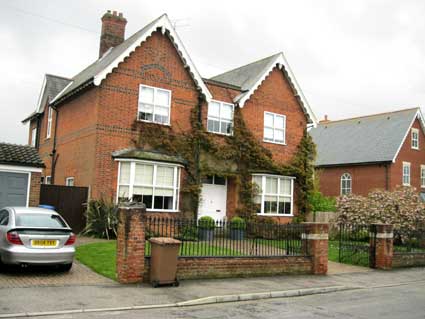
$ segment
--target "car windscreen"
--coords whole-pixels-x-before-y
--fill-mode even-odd
[[[48,214],[26,213],[21,213],[16,215],[16,219],[15,222],[16,226],[23,227],[44,227],[59,228],[63,228],[67,227],[65,223],[60,216],[52,214]]]

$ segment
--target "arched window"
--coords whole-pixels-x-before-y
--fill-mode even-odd
[[[348,173],[344,173],[341,177],[341,195],[344,195],[351,194],[352,190],[352,179],[350,174]]]

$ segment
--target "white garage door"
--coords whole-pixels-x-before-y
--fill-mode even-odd
[[[22,173],[0,172],[0,207],[11,206],[27,206],[28,178],[28,173]]]

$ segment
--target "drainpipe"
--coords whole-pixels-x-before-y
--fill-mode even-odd
[[[58,123],[59,113],[57,108],[52,108],[54,109],[56,114],[55,121],[54,133],[53,140],[53,144],[52,153],[49,155],[52,157],[51,170],[51,184],[54,184],[55,182],[55,168],[59,154],[56,154],[56,138]]]
[[[37,116],[36,127],[36,140],[35,147],[38,151],[39,147],[40,130],[40,116]]]
[[[195,174],[196,182],[199,186],[200,180],[200,144],[198,139],[195,148]],[[202,106],[204,99],[201,93],[198,96],[198,106],[197,104],[198,110],[198,116],[196,125],[198,126],[202,126]],[[198,219],[198,215],[199,201],[196,206],[194,211],[195,219],[196,220]]]
[[[389,164],[385,164],[385,188],[388,192],[389,188]]]

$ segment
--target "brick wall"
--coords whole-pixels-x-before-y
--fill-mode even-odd
[[[392,267],[395,268],[410,267],[425,266],[425,253],[394,253],[392,260]]]
[[[421,188],[420,181],[420,165],[425,165],[425,135],[422,129],[418,119],[416,119],[411,127],[419,129],[419,150],[411,149],[411,132],[409,131],[405,141],[404,142],[396,159],[395,163],[391,165],[391,189],[393,189],[398,185],[402,185],[402,168],[403,162],[410,162],[411,166],[411,185],[415,187],[418,191],[420,190],[425,191],[425,189]]]
[[[302,274],[311,273],[311,257],[288,256],[286,257],[209,257],[204,258],[198,257],[182,257],[178,258],[177,270],[177,275],[178,279],[195,279],[241,277],[249,277],[273,275],[292,274]],[[150,258],[145,258],[145,265],[144,280],[149,282]]]
[[[40,193],[40,187],[41,173],[37,172],[32,172],[31,175],[30,185],[29,204],[30,207],[36,207],[39,205]]]
[[[319,176],[320,184],[320,191],[326,196],[340,196],[340,186],[341,176],[345,173],[349,173],[352,178],[352,193],[359,195],[367,195],[372,190],[378,188],[385,189],[386,185],[386,170],[384,165],[364,165],[360,166],[350,166],[338,167],[318,168],[316,171]]]

